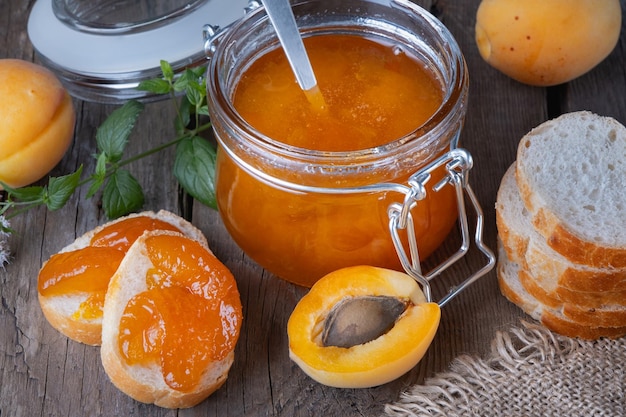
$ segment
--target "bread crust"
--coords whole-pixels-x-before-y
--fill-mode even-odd
[[[572,262],[557,251],[553,250],[536,229],[532,212],[522,197],[517,181],[517,163],[513,163],[502,178],[496,201],[496,223],[498,230],[498,243],[499,255],[497,272],[499,285],[504,296],[532,317],[554,331],[568,336],[595,339],[599,337],[620,337],[626,334],[626,269],[614,268],[600,268]]]
[[[554,176],[549,168],[533,170],[533,166],[541,164],[537,161],[529,162],[528,150],[533,142],[550,143],[556,156],[551,156],[550,163],[546,157],[545,164],[560,164],[558,167],[565,178],[558,186],[571,193],[577,194],[581,187],[576,185],[574,179],[565,177],[565,171],[575,167],[569,175],[576,176],[577,181],[587,171],[593,172],[588,176],[594,181],[603,181],[596,185],[604,191],[595,198],[601,199],[611,190],[611,196],[621,196],[620,202],[626,204],[626,198],[622,188],[616,190],[615,185],[622,187],[622,181],[610,181],[611,175],[620,176],[620,172],[625,171],[622,155],[610,148],[603,148],[601,142],[605,141],[618,149],[626,148],[626,128],[612,118],[599,116],[585,111],[569,113],[543,124],[532,130],[522,138],[518,146],[516,168],[516,176],[521,198],[532,215],[532,223],[537,231],[546,238],[548,245],[571,262],[597,268],[626,268],[626,227],[618,231],[615,240],[623,245],[600,242],[600,238],[592,240],[581,235],[580,227],[568,222],[559,215],[559,211],[545,198],[559,190],[545,189],[543,183],[548,175]],[[594,152],[582,152],[581,146],[595,146]],[[609,200],[598,200],[596,207],[611,205]],[[586,142],[569,144],[566,140],[573,140],[583,137]],[[596,161],[597,153],[603,153],[602,163]],[[574,149],[573,153],[561,154],[570,148]],[[591,197],[581,191],[581,199]],[[575,131],[572,135],[563,132],[564,130]],[[568,207],[569,201],[558,202]],[[571,209],[582,211],[579,206]],[[576,169],[580,165],[586,169]],[[614,213],[620,218],[620,213]],[[613,201],[613,205],[619,205]]]
[[[151,231],[143,234],[130,248],[120,266],[110,281],[105,299],[102,332],[101,358],[103,366],[111,382],[121,391],[140,402],[151,403],[164,408],[188,408],[196,405],[205,399],[224,384],[235,356],[233,349],[221,360],[209,363],[196,387],[191,392],[183,392],[172,389],[166,384],[159,365],[127,365],[118,347],[119,329],[121,317],[128,302],[132,297],[148,289],[145,276],[153,266],[146,254],[145,241],[147,237],[159,235],[181,236],[179,233],[168,231]],[[208,245],[202,245],[208,250]]]
[[[586,265],[598,268],[626,268],[626,248],[617,248],[601,246],[580,238],[571,232],[568,228],[564,226],[556,215],[545,208],[539,208],[532,219],[533,226],[545,237],[547,242],[550,247],[573,263]],[[522,197],[526,201],[531,200],[529,187],[522,180],[518,182]]]
[[[44,316],[51,326],[72,340],[82,343],[96,346],[101,344],[102,317],[92,318],[78,317],[73,314],[78,308],[81,302],[85,301],[91,293],[82,293],[58,296],[42,296],[38,291],[38,300]],[[127,219],[142,216],[158,219],[166,222],[178,228],[184,234],[200,242],[204,246],[209,247],[206,238],[202,232],[192,224],[181,217],[164,209],[157,212],[149,211],[130,214],[98,226],[82,235],[59,251],[61,253],[78,250],[88,246],[93,236],[106,227]],[[41,268],[42,270],[49,261],[45,261]],[[67,305],[73,305],[75,309],[69,309]]]
[[[78,319],[58,308],[58,303],[68,303],[76,306],[76,310],[81,301],[85,301],[90,294],[79,294],[69,297],[65,296],[61,297],[44,297],[39,294],[38,297],[41,309],[48,323],[55,329],[67,337],[78,342],[93,346],[98,346],[101,342],[101,334],[102,318],[89,319],[85,318]]]
[[[129,370],[122,365],[122,360],[117,352],[107,350],[106,354],[101,353],[102,364],[110,380],[118,389],[137,401],[149,404],[154,404],[164,408],[177,409],[190,408],[202,402],[222,386],[226,381],[229,370],[234,360],[234,351],[229,353],[223,360],[214,363],[206,372],[205,380],[213,382],[199,388],[193,392],[183,393],[169,389],[169,387],[158,387],[149,383],[144,383],[137,379],[129,376]],[[161,373],[160,369],[155,366],[150,372]]]
[[[563,287],[559,287],[556,291],[556,296],[565,303],[576,304],[582,307],[594,308],[600,305],[622,305],[626,306],[626,291],[614,292],[605,291],[603,292],[587,292],[573,291]]]
[[[534,319],[540,322],[549,329],[555,332],[569,337],[593,340],[603,337],[618,338],[626,335],[626,326],[606,327],[607,326],[582,324],[565,316],[562,311],[543,304],[526,291],[519,279],[519,266],[507,258],[504,250],[499,242],[499,255],[496,269],[499,286],[503,296],[516,305]]]
[[[530,220],[530,215],[520,197],[515,175],[516,165],[514,162],[502,178],[496,201],[496,224],[499,236],[509,257],[537,279],[537,284],[553,297],[558,297],[557,293],[562,292],[570,302],[588,305],[593,300],[603,303],[612,304],[621,293],[626,294],[626,268],[599,268],[573,263],[551,248],[534,228]]]
[[[566,318],[573,322],[584,326],[599,327],[626,327],[626,310],[625,299],[621,299],[619,304],[608,305],[604,304],[597,304],[594,306],[585,306],[563,300],[555,294],[546,292],[544,289],[537,285],[536,280],[529,272],[519,268],[518,273],[519,280],[524,289],[541,304],[551,309],[557,310]]]

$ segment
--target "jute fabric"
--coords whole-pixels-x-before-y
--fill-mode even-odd
[[[408,389],[396,402],[385,407],[385,416],[479,416],[483,417],[496,416],[514,417],[581,416],[626,416],[626,338],[589,341],[569,338],[555,334],[540,325],[523,322],[521,327],[505,332],[498,332],[492,342],[491,355],[486,359],[465,355],[454,360],[448,370]]]

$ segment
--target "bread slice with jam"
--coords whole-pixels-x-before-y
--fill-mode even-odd
[[[206,245],[206,238],[200,230],[183,218],[165,210],[156,212],[146,211],[122,217],[99,226],[85,233],[44,262],[38,276],[38,298],[43,314],[52,327],[73,340],[90,345],[99,345],[101,341],[102,315],[102,308],[107,287],[109,282],[133,241],[146,230],[157,230],[164,229],[178,231]]]
[[[157,230],[143,233],[132,245],[111,280],[106,294],[103,315],[101,357],[103,366],[112,383],[120,390],[136,400],[168,408],[186,408],[196,405],[224,384],[235,355],[234,350],[239,336],[242,320],[242,307],[236,281],[228,269],[213,255],[208,246],[176,232]]]

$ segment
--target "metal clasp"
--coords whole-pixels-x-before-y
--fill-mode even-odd
[[[208,24],[204,25],[203,29],[203,33],[204,47],[205,55],[210,58],[214,53],[217,47],[218,41],[219,39],[234,22],[225,28],[222,28],[218,25],[214,25]],[[257,0],[249,0],[247,5],[244,9],[244,15],[248,15],[261,7],[262,5],[261,1]]]
[[[465,200],[466,194],[476,215],[474,242],[476,246],[487,258],[487,263],[456,286],[449,290],[447,294],[437,302],[440,306],[444,305],[459,293],[494,268],[496,259],[494,254],[483,242],[484,216],[479,203],[468,181],[469,172],[473,164],[471,154],[465,149],[458,148],[451,150],[414,174],[408,180],[409,188],[402,203],[393,203],[388,207],[389,228],[395,248],[404,269],[410,275],[422,286],[424,294],[430,303],[433,299],[430,281],[467,254],[470,248],[470,233]],[[455,188],[457,202],[459,227],[462,240],[459,249],[425,275],[422,271],[411,211],[421,200],[425,199],[429,192],[438,192],[445,186],[451,186]],[[433,170],[445,165],[447,175],[428,190],[427,186],[431,179]],[[400,230],[405,230],[407,235],[408,254],[399,233]]]

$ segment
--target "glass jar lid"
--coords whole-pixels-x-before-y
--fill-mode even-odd
[[[169,0],[160,2],[128,0],[37,0],[32,9],[28,23],[28,35],[42,62],[57,74],[72,96],[83,100],[110,103],[117,103],[131,99],[152,100],[159,98],[146,92],[137,90],[136,86],[143,80],[160,76],[160,60],[167,60],[177,73],[188,67],[199,65],[206,61],[203,36],[203,26],[207,23],[224,27],[243,16],[248,0]]]

